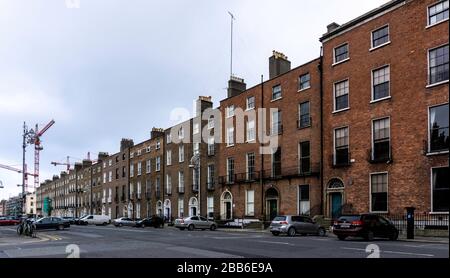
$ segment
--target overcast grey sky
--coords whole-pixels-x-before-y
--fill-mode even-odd
[[[268,76],[268,58],[274,49],[286,54],[294,67],[318,57],[320,49],[319,37],[326,31],[326,25],[334,21],[341,24],[385,3],[388,0],[330,0],[314,1],[294,0],[290,1],[246,0],[217,1],[207,0],[192,1],[96,0],[79,0],[80,8],[68,8],[65,0],[0,0],[0,163],[21,167],[21,137],[23,120],[33,127],[37,122],[42,126],[53,118],[57,123],[42,137],[44,149],[41,153],[41,181],[65,169],[50,165],[51,161],[64,161],[66,156],[84,158],[89,150],[93,156],[100,151],[118,152],[120,138],[132,138],[136,143],[147,139],[152,126],[167,128],[172,124],[169,117],[171,110],[178,107],[192,108],[192,102],[199,95],[212,96],[216,107],[225,96],[229,74],[230,46],[230,11],[235,15],[234,30],[234,74],[245,79],[248,88],[258,83],[261,75]],[[0,190],[0,199],[20,193],[21,174],[0,169],[0,179],[6,188]],[[33,170],[33,147],[28,147],[27,161],[29,170]]]

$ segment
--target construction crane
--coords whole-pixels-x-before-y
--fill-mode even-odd
[[[39,152],[44,149],[41,145],[41,142],[40,137],[56,122],[52,119],[46,126],[40,130],[38,128],[38,124],[36,124],[35,131],[34,139],[35,151],[34,164],[34,186],[36,189],[39,185]]]
[[[52,161],[51,164],[55,166],[60,165],[65,165],[67,168],[67,172],[69,172],[70,168],[73,164],[70,163],[70,156],[67,156],[67,159],[65,163],[63,162],[58,162]]]
[[[19,169],[15,168],[11,166],[0,164],[0,168],[6,169],[7,170],[14,171],[18,173],[23,173],[23,171]],[[25,184],[27,188],[28,186],[27,187],[28,176],[34,176],[35,178],[35,174],[30,173],[26,172],[26,164],[25,167]]]

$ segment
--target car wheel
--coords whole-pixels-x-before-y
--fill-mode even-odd
[[[348,237],[347,236],[339,235],[338,234],[338,239],[343,241],[344,240]]]
[[[398,231],[394,231],[390,236],[389,239],[393,241],[397,240],[399,235]]]
[[[279,236],[280,233],[278,232],[273,232],[271,233],[275,236]]]
[[[195,228],[193,224],[190,224],[188,227],[188,229],[189,231],[193,231]]]
[[[294,237],[296,234],[296,232],[294,228],[292,227],[290,229],[289,227],[287,234],[289,235],[287,236]]]
[[[319,228],[318,233],[318,235],[322,237],[326,236],[326,232],[324,228]]]
[[[217,227],[215,226],[217,225],[211,225],[210,229],[211,231],[215,231]]]
[[[123,225],[124,224],[120,223],[119,222],[118,227],[122,227]]]
[[[368,231],[365,237],[365,240],[369,241],[373,241],[374,237],[374,233],[372,231]]]
[[[57,228],[57,230],[64,230],[64,226],[63,225],[59,225]]]

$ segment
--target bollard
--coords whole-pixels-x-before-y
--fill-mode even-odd
[[[407,239],[414,239],[414,214],[415,208],[413,207],[406,207],[407,213]]]

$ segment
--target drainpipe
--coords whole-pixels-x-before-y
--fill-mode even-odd
[[[259,141],[260,151],[259,149],[260,155],[260,177],[261,199],[261,214],[263,221],[264,222],[265,222],[264,203],[264,184],[263,180],[264,172],[263,173],[264,165],[264,156],[261,152],[261,150],[263,146],[261,142],[261,141],[263,137],[263,130],[261,127],[260,133],[260,137]],[[264,107],[264,86],[263,75],[261,75],[261,112]],[[265,116],[263,120],[265,121]],[[257,116],[260,117],[260,115]]]
[[[320,81],[320,186],[321,190],[320,209],[322,214],[325,215],[323,201],[324,203],[324,172],[323,174],[324,166],[324,159],[323,150],[324,146],[323,133],[323,48],[321,45],[320,52],[320,60],[318,68],[319,69]]]

